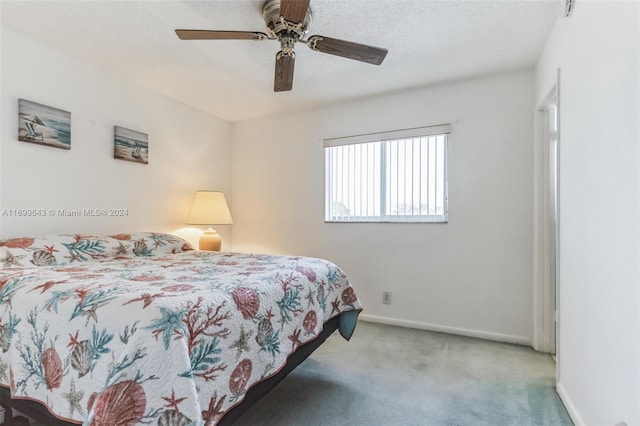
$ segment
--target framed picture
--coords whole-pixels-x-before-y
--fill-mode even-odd
[[[65,149],[70,149],[71,137],[71,113],[55,108],[43,105],[23,99],[19,99],[19,131],[18,140],[20,141],[50,146]]]
[[[148,154],[149,150],[148,143],[148,135],[143,133],[127,129],[119,126],[114,126],[114,158],[119,159],[147,164],[148,164]]]

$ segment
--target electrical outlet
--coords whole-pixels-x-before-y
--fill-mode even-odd
[[[384,304],[390,305],[391,303],[391,292],[387,291],[383,291],[383,295],[382,302]]]

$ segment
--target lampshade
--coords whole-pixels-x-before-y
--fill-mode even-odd
[[[206,225],[229,224],[234,224],[223,192],[209,191],[201,190],[196,192],[186,223],[192,225]]]

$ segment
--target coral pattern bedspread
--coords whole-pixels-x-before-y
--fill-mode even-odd
[[[106,237],[84,236],[60,236],[41,239],[26,238],[0,241],[0,385],[10,388],[13,397],[37,400],[46,405],[51,413],[64,420],[93,425],[140,424],[190,425],[214,424],[240,400],[251,386],[277,373],[290,353],[319,334],[325,321],[343,312],[361,310],[361,305],[343,272],[331,262],[315,258],[194,251],[183,239],[167,234],[141,234]]]

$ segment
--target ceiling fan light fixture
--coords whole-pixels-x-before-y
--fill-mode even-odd
[[[282,35],[279,40],[281,44],[281,49],[282,49],[280,53],[287,55],[293,54],[296,41],[297,41],[296,38],[286,34],[287,35]]]
[[[295,55],[294,47],[296,42],[302,42],[314,51],[380,66],[387,53],[387,49],[377,47],[324,36],[314,35],[305,40],[311,19],[310,0],[268,0],[263,7],[263,17],[268,35],[262,32],[215,30],[191,30],[179,29],[175,32],[181,40],[279,40],[282,49],[276,54],[274,85],[274,91],[279,92],[292,90]]]

